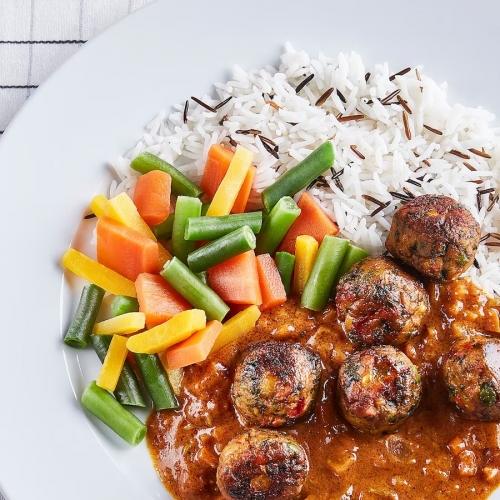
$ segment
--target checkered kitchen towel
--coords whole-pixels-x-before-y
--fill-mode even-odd
[[[0,0],[0,137],[10,121],[21,106],[47,76],[55,70],[85,42],[111,24],[131,12],[149,3],[154,0]],[[0,500],[4,499],[0,492]]]

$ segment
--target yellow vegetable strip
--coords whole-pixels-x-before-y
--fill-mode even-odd
[[[152,231],[139,214],[131,198],[125,193],[121,193],[108,201],[104,210],[104,214],[122,224],[141,233],[156,242],[157,240]]]
[[[208,216],[218,216],[229,215],[242,185],[254,158],[254,153],[243,147],[238,146],[222,181],[217,190],[206,214]]]
[[[124,335],[136,332],[141,329],[145,328],[145,314],[141,312],[130,312],[106,320],[95,324],[93,328],[93,334],[106,335],[112,335],[116,334],[120,335]]]
[[[256,305],[252,305],[234,316],[225,323],[212,348],[210,354],[212,354],[228,344],[233,342],[243,335],[249,332],[255,325],[261,314],[260,310]]]
[[[169,380],[171,386],[176,396],[181,396],[181,388],[184,372],[183,368],[173,370],[169,368],[168,363],[166,356],[166,351],[161,351],[158,355],[161,362]]]
[[[206,327],[206,315],[204,311],[197,309],[193,309],[178,313],[168,321],[149,330],[129,338],[127,343],[127,347],[131,352],[151,354],[158,353],[175,344],[187,338],[195,332]]]
[[[97,380],[96,382],[97,386],[112,392],[116,389],[117,383],[127,356],[128,351],[126,346],[128,338],[116,335],[112,339]]]
[[[172,259],[172,255],[159,243],[158,242],[159,262],[159,270],[161,271],[163,268],[166,262]]]
[[[112,270],[79,252],[73,249],[68,249],[63,256],[61,261],[62,265],[70,271],[91,283],[92,283],[115,295],[123,295],[133,297],[137,296],[134,282],[131,281]]]
[[[308,235],[301,235],[296,238],[295,259],[293,289],[295,293],[302,293],[305,287],[307,281],[311,273],[315,258],[318,251],[318,243],[316,239]]]
[[[90,208],[91,210],[96,216],[98,218],[102,217],[104,214],[105,207],[108,201],[108,200],[105,195],[101,194],[100,194],[93,197],[90,204]]]

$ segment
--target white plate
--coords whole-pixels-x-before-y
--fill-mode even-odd
[[[157,479],[144,443],[135,450],[123,444],[81,410],[76,397],[98,371],[97,357],[63,348],[61,332],[76,298],[61,312],[61,286],[63,274],[58,264],[91,197],[105,177],[107,162],[130,147],[142,132],[142,127],[161,109],[210,90],[212,81],[223,80],[234,63],[249,67],[275,63],[286,40],[313,53],[321,51],[334,55],[340,51],[357,50],[368,64],[387,61],[395,72],[409,65],[424,64],[428,75],[450,83],[452,99],[499,112],[498,90],[500,71],[498,61],[500,4],[496,2],[422,0],[404,4],[388,0],[353,2],[316,1],[178,2],[164,0],[155,3],[133,14],[84,46],[67,64],[41,86],[9,127],[0,141],[0,167],[2,171],[0,210],[2,225],[0,269],[1,282],[0,405],[0,488],[9,500],[56,499],[115,499],[126,500],[170,498]]]

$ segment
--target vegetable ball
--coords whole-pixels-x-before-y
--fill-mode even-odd
[[[386,241],[386,247],[393,256],[412,266],[420,272],[434,280],[443,281],[450,281],[458,277],[472,265],[479,244],[480,234],[480,226],[466,207],[451,198],[440,195],[424,195],[415,198],[407,203],[394,214],[389,234]]]
[[[422,393],[422,383],[416,367],[405,354],[391,346],[375,346],[350,356],[341,366],[338,381],[338,395],[341,410],[346,420],[359,430],[371,433],[377,433],[394,430],[404,420],[413,414],[420,401]]]
[[[246,425],[277,427],[286,424],[290,424],[308,413],[316,395],[320,379],[321,367],[320,359],[316,354],[300,345],[274,341],[267,341],[250,346],[244,353],[236,368],[231,393],[234,405],[240,417]]]
[[[453,344],[443,363],[443,374],[450,401],[454,403],[467,418],[474,420],[500,420],[500,340],[478,336],[471,339],[462,340]]]
[[[368,345],[378,345],[385,344],[400,345],[418,333],[418,328],[428,309],[428,297],[422,284],[396,263],[393,259],[384,257],[367,258],[357,263],[352,267],[351,271],[342,277],[337,287],[336,304],[338,318],[348,339],[352,342]]]
[[[306,479],[309,469],[308,458],[302,446],[289,436],[271,430],[255,429],[250,429],[231,440],[223,450],[220,456],[217,471],[217,484],[222,495],[225,499],[252,500],[292,500],[297,498]]]

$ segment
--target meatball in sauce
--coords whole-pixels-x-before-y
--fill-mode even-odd
[[[313,403],[319,386],[321,367],[318,355],[300,345],[274,341],[257,343],[246,350],[236,368],[231,394],[235,409],[246,425],[251,426],[263,426],[278,427],[285,424],[291,424],[308,413]]]
[[[422,274],[434,280],[441,281],[449,281],[455,279],[468,269],[473,263],[480,239],[480,226],[466,207],[451,198],[440,195],[423,195],[410,200],[394,214],[390,230],[385,246],[393,256],[412,266]]]
[[[336,302],[338,318],[341,322],[347,337],[351,342],[367,345],[380,345],[385,344],[400,345],[417,334],[419,326],[428,309],[428,296],[422,284],[393,259],[386,257],[366,258],[353,266],[350,272],[342,277],[337,287]]]

